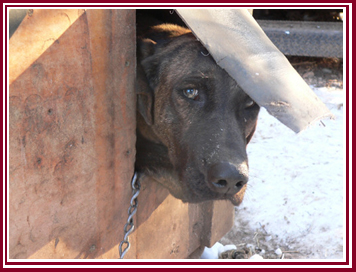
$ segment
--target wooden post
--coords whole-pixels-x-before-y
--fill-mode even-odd
[[[134,89],[135,69],[135,10],[48,10],[34,10],[26,16],[23,22],[10,40],[10,75],[9,112],[10,124],[9,151],[10,156],[9,185],[9,218],[10,233],[9,242],[9,258],[118,258],[118,246],[123,236],[123,229],[127,216],[127,211],[131,195],[130,181],[134,171],[135,147],[135,93]]]

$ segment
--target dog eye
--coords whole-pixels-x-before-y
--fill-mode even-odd
[[[187,98],[192,99],[193,99],[193,100],[197,98],[198,96],[199,91],[196,89],[185,89],[184,88],[183,93]]]
[[[255,102],[251,99],[250,99],[246,102],[245,107],[248,108],[249,108],[255,105]]]

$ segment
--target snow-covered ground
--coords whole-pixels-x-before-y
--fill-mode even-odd
[[[225,245],[231,244],[236,245],[246,243],[251,246],[260,248],[259,253],[263,256],[266,251],[276,252],[276,256],[281,258],[281,252],[290,253],[288,258],[317,259],[343,259],[344,220],[345,200],[344,194],[345,186],[345,146],[344,97],[345,93],[341,89],[323,88],[312,88],[335,116],[335,120],[325,119],[297,135],[270,115],[262,108],[256,132],[248,148],[250,175],[249,185],[243,202],[236,210],[235,227],[220,242]],[[217,252],[224,249],[221,244],[217,244],[214,251],[206,249],[202,258],[217,258]],[[250,240],[244,236],[250,236]]]

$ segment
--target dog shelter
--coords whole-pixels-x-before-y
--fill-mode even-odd
[[[135,89],[136,49],[135,10],[121,10],[40,9],[28,11],[24,19],[9,41],[9,239],[9,259],[26,259],[87,258],[110,259],[119,258],[119,244],[123,239],[132,195],[131,180],[134,174],[136,127],[136,98]],[[185,204],[171,196],[166,189],[155,183],[142,183],[137,212],[134,217],[135,230],[130,235],[130,249],[124,259],[164,259],[197,258],[205,246],[210,247],[233,227],[234,207],[227,201],[211,201],[198,204]],[[320,105],[318,113],[324,116],[329,113]],[[281,104],[277,103],[278,109],[277,114],[281,112]],[[296,132],[301,127],[293,127]]]
[[[134,173],[136,100],[134,85],[136,60],[135,10],[51,10],[30,10],[9,41],[9,253],[9,259],[88,258],[119,258],[118,247],[123,238],[132,194],[131,179]],[[167,191],[156,184],[142,184],[139,199],[139,207],[134,219],[135,230],[129,237],[131,246],[125,258],[153,259],[174,258],[187,258],[201,247],[214,245],[233,225],[233,206],[226,202],[210,202],[199,204],[185,204],[169,195]]]

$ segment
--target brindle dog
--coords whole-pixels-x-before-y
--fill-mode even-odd
[[[246,147],[255,131],[259,107],[222,68],[220,68],[189,29],[175,25],[161,24],[150,28],[138,37],[137,91],[138,95],[137,138],[137,147],[136,170],[165,186],[173,196],[185,202],[195,203],[208,200],[228,199],[235,205],[239,205],[242,201],[248,179],[248,163]]]

